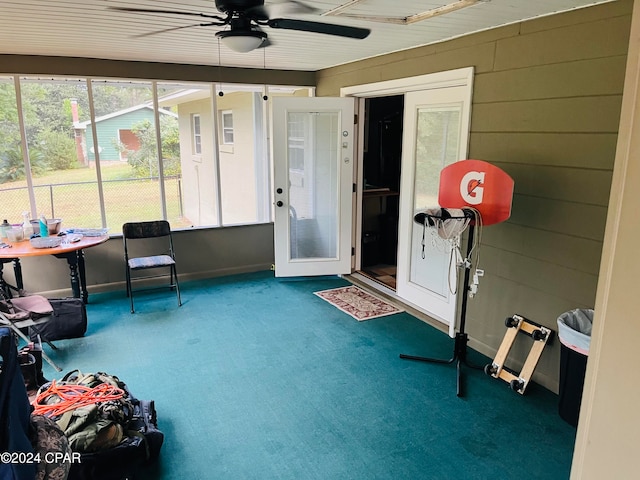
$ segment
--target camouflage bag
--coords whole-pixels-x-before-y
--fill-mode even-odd
[[[108,480],[133,478],[138,470],[152,463],[159,455],[165,435],[158,429],[154,400],[139,400],[130,393],[126,385],[115,376],[101,372],[84,374],[76,369],[64,376],[60,383],[67,385],[78,385],[93,388],[106,384],[124,391],[123,397],[115,401],[105,401],[91,408],[81,407],[56,417],[57,422],[62,425],[73,451],[81,453],[80,462],[72,463],[68,476],[68,480]]]
[[[72,450],[80,453],[97,451],[114,447],[124,439],[127,426],[133,413],[133,407],[130,395],[125,384],[116,377],[103,372],[84,374],[76,370],[65,375],[61,381],[55,383],[56,386],[65,385],[78,385],[92,389],[102,384],[108,384],[125,392],[121,398],[82,406],[68,411],[59,416],[52,417],[67,437]],[[53,393],[46,395],[52,388],[53,382],[49,382],[40,389],[37,399],[39,404],[54,405],[61,401],[60,397],[53,388]]]

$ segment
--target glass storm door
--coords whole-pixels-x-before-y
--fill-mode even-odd
[[[309,98],[273,98],[273,137],[275,225],[275,274],[279,277],[339,274],[351,273],[352,222],[354,133],[354,98]]]
[[[438,190],[440,171],[449,164],[466,158],[470,117],[470,86],[453,87],[406,93],[405,102],[400,209],[397,294],[434,318],[450,326],[450,335],[454,333],[456,308],[456,265],[450,267],[450,256],[445,244],[434,242],[429,235],[423,236],[423,226],[413,221],[414,214],[431,207],[438,207]]]

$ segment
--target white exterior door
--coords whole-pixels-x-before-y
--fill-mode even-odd
[[[446,166],[458,160],[466,159],[470,118],[470,85],[410,92],[405,95],[399,225],[397,281],[397,294],[437,320],[449,325],[450,336],[454,334],[456,317],[455,264],[450,267],[450,256],[445,247],[430,241],[428,235],[423,243],[423,226],[414,222],[414,215],[431,207],[438,207],[438,190],[440,171]]]
[[[273,100],[273,137],[275,225],[275,275],[279,277],[342,274],[351,273],[354,134],[354,98],[305,98],[283,97]]]

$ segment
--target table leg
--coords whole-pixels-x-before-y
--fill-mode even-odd
[[[15,258],[14,260],[13,258],[14,276],[15,276],[16,286],[19,291],[24,289],[22,272],[20,260],[19,258]]]
[[[88,302],[88,293],[86,280],[85,259],[84,255],[84,251],[82,249],[77,251],[78,270],[80,282],[81,297],[86,305]]]
[[[78,257],[75,251],[68,253],[53,255],[59,258],[65,258],[69,266],[70,272],[70,278],[73,297],[77,298],[81,298],[81,293],[80,280],[78,272]]]
[[[10,298],[13,296],[11,290],[13,290],[20,294],[20,292],[23,288],[23,283],[21,266],[20,262],[18,258],[11,259],[0,259],[0,289],[4,292],[5,296]],[[14,268],[14,274],[16,283],[16,287],[6,282],[3,276],[3,270],[4,264],[12,261]]]
[[[11,293],[8,285],[5,281],[3,275],[3,271],[4,261],[0,261],[0,289],[5,293],[3,294],[7,297],[11,297]]]
[[[74,298],[81,298],[80,284],[78,272],[78,268],[77,259],[72,259],[72,255],[68,257],[68,262],[70,270],[71,286]]]

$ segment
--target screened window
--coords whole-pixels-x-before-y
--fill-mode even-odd
[[[223,144],[230,145],[234,143],[233,115],[231,111],[222,111],[221,114],[222,141]]]
[[[192,137],[193,153],[199,156],[202,152],[202,140],[201,136],[200,115],[198,114],[192,114]]]
[[[29,212],[34,219],[41,215],[63,219],[63,228],[108,228],[111,234],[120,234],[123,222],[165,218],[177,229],[271,222],[270,162],[267,140],[267,102],[263,98],[263,85],[225,84],[225,95],[218,98],[218,86],[208,83],[203,84],[119,79],[11,76],[0,76],[0,219],[6,218],[10,223],[22,223],[22,212]],[[297,90],[289,87],[270,87],[274,95],[301,95]]]

